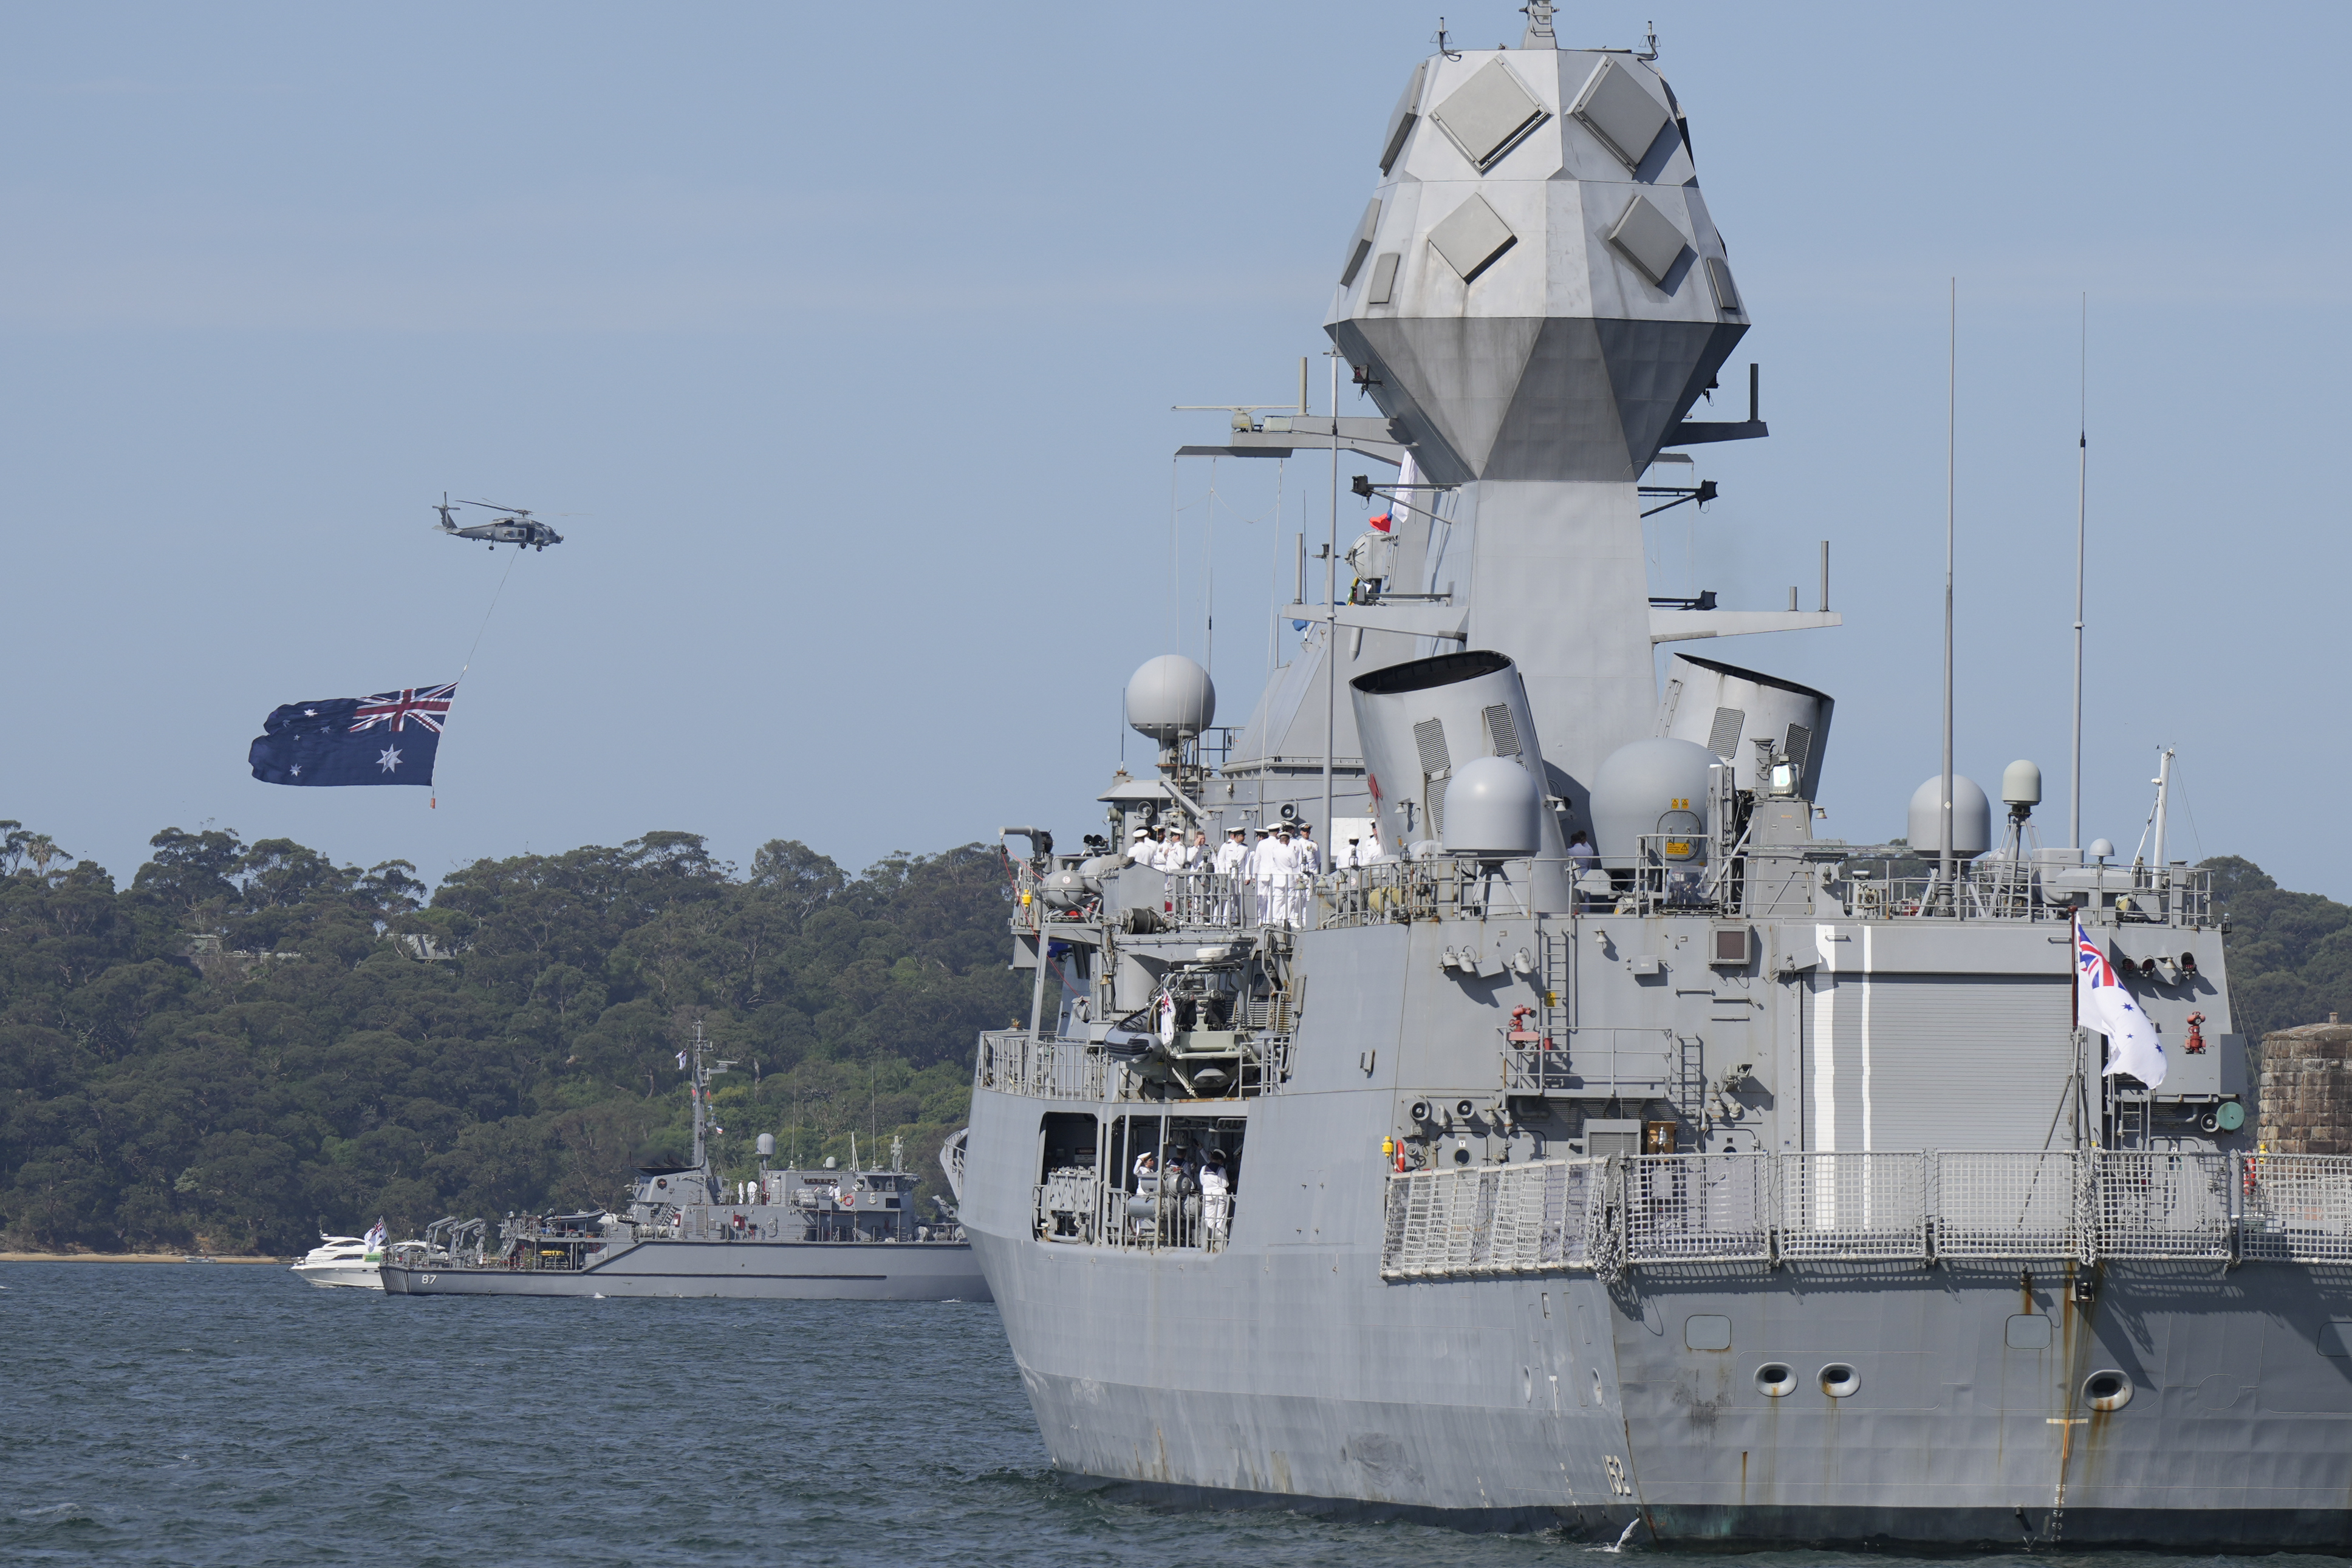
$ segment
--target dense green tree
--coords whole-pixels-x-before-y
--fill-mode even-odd
[[[656,831],[622,845],[481,862],[455,873],[430,896],[407,861],[344,867],[292,841],[167,828],[125,889],[92,862],[68,863],[47,837],[0,821],[0,1234],[19,1247],[304,1249],[320,1228],[353,1233],[381,1215],[401,1234],[436,1216],[615,1203],[635,1164],[676,1157],[686,1147],[688,1110],[675,1054],[698,1023],[736,1068],[715,1094],[724,1155],[747,1173],[752,1133],[771,1131],[803,1158],[877,1152],[896,1134],[922,1171],[966,1113],[972,1035],[1021,1010],[1024,992],[1005,967],[1006,877],[992,848],[890,857],[856,877],[795,841],[768,842],[740,877],[690,833]]]

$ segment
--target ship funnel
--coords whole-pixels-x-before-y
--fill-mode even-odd
[[[1658,735],[1697,743],[1733,766],[1736,788],[1759,792],[1770,784],[1759,777],[1759,758],[1767,768],[1783,756],[1792,766],[1796,797],[1817,800],[1824,750],[1834,703],[1825,693],[1770,675],[1691,655],[1678,654],[1669,660]]]
[[[1565,908],[1569,899],[1565,841],[1525,689],[1514,662],[1497,651],[1475,650],[1417,660],[1373,671],[1350,681],[1350,695],[1381,844],[1389,852],[1413,858],[1437,852],[1473,853],[1485,858],[1534,861],[1538,877],[1531,894],[1538,909]],[[1488,763],[1517,770],[1525,781],[1517,783]]]

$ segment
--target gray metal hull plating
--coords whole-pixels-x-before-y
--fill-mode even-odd
[[[990,1291],[970,1244],[937,1242],[910,1244],[653,1240],[636,1243],[578,1272],[409,1267],[387,1262],[383,1288],[392,1294],[890,1301],[988,1301]]]
[[[1248,1148],[1228,1249],[1144,1252],[1036,1240],[1032,1210],[1041,1115],[1081,1106],[986,1089],[975,1093],[963,1211],[1055,1467],[1070,1478],[1157,1496],[1367,1511],[1490,1528],[1560,1527],[1612,1534],[1638,1515],[1661,1542],[1756,1544],[1840,1541],[2352,1549],[2352,1358],[2322,1354],[2330,1321],[2352,1319],[2352,1270],[2276,1264],[1924,1262],[1639,1267],[1612,1286],[1586,1272],[1395,1282],[1380,1278],[1387,1133],[1396,1090],[1384,1060],[1347,1050],[1307,1051],[1288,1090],[1246,1103]],[[1317,936],[1327,997],[1362,998],[1381,987],[1330,947]],[[2085,1406],[2084,1379],[2110,1368],[2130,1380],[2132,1398],[2112,1413]],[[1695,1350],[1694,1316],[1728,1320],[1728,1349]],[[1776,1361],[1791,1367],[1797,1387],[1778,1398],[1759,1390],[1758,1368]],[[2011,1348],[2012,1331],[2011,1317],[2043,1317],[2048,1345]],[[1834,1399],[1818,1383],[1829,1364],[1851,1365],[1860,1385]]]

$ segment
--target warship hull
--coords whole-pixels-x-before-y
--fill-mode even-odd
[[[1209,670],[1165,653],[1129,679],[1122,716],[1159,747],[1156,778],[1115,773],[1082,854],[1028,827],[1008,921],[1013,967],[1034,972],[1028,1026],[981,1037],[960,1204],[1055,1467],[1076,1483],[1157,1496],[1614,1535],[1642,1524],[1662,1544],[2352,1549],[2352,1158],[2306,1130],[2282,1143],[2231,1019],[2225,883],[2167,853],[2167,751],[2143,851],[2040,842],[2041,768],[2021,758],[2000,773],[2001,833],[1988,792],[1958,772],[1947,663],[1944,766],[1909,798],[1904,837],[1881,845],[1817,838],[1832,696],[1757,669],[1661,645],[1834,627],[1824,542],[1819,609],[1731,608],[1711,590],[1662,597],[1643,518],[1718,497],[1688,449],[1765,437],[1759,365],[1748,365],[1748,418],[1701,417],[1751,319],[1699,184],[1685,110],[1646,52],[1567,47],[1538,0],[1517,48],[1441,50],[1415,65],[1365,163],[1380,169],[1324,319],[1337,350],[1328,415],[1234,416],[1208,458],[1328,455],[1377,516],[1343,552],[1335,513],[1313,609],[1302,537],[1293,649],[1245,727],[1216,742]],[[1343,369],[1382,417],[1345,416]],[[1899,629],[1917,606],[1873,607]]]
[[[383,1288],[391,1294],[421,1295],[625,1297],[887,1301],[987,1301],[990,1291],[969,1243],[714,1241],[656,1239],[629,1245],[578,1270],[426,1266],[388,1261],[383,1270]]]
[[[1612,1536],[1637,1517],[1661,1543],[1762,1546],[1808,1542],[2111,1546],[2352,1549],[2352,1364],[2315,1343],[2328,1322],[2352,1319],[2352,1273],[2273,1265],[2102,1265],[2089,1301],[2075,1301],[2077,1270],[1958,1265],[1639,1270],[1612,1287],[1587,1274],[1395,1282],[1380,1278],[1382,1168],[1376,1154],[1342,1171],[1283,1160],[1283,1149],[1376,1148],[1387,1107],[1322,1097],[1252,1108],[1252,1192],[1302,1198],[1324,1234],[1265,1239],[1243,1202],[1229,1250],[1112,1255],[1035,1240],[1028,1226],[966,1211],[1055,1469],[1075,1482],[1170,1500],[1420,1518],[1485,1530],[1555,1529]],[[993,1096],[976,1114],[972,1150],[1034,1145],[1037,1115],[1067,1106]],[[2077,1391],[2095,1368],[2126,1371],[2137,1395],[2115,1412],[2088,1410]],[[1860,1387],[1840,1399],[1810,1385],[1816,1367],[1850,1365]],[[1759,1366],[1790,1364],[1806,1385],[1780,1398],[1759,1391]],[[2046,1344],[2012,1348],[2008,1325],[2023,1314],[2049,1318]],[[1728,1334],[1692,1335],[1692,1318],[1727,1320]]]
[[[1680,1545],[1869,1543],[2352,1549],[2352,1265],[2236,1260],[1927,1257],[1860,1261],[1768,1259],[1642,1262],[1618,1270],[1534,1267],[1501,1277],[1393,1278],[1395,1169],[1382,1149],[1412,1088],[1412,1042],[1454,984],[1434,977],[1443,925],[1298,933],[1296,957],[1327,1010],[1305,1020],[1288,1083],[1255,1098],[1197,1102],[1023,1092],[992,1067],[974,1095],[962,1209],[1055,1469],[1073,1483],[1171,1500],[1370,1513],[1494,1530],[1551,1529],[1610,1538],[1638,1519],[1657,1542]],[[1059,1122],[1188,1114],[1214,1118],[1242,1152],[1230,1233],[1222,1248],[1081,1245],[1045,1238],[1038,1193],[1040,1133]],[[1632,922],[1570,918],[1576,949]],[[2103,1374],[2117,1378],[2120,1407],[2095,1408],[2088,1385]],[[1819,993],[1799,988],[1791,1027],[1818,1018]],[[1823,1064],[1806,1054],[1798,1081],[1818,1088]],[[1851,1382],[1834,1396],[1822,1384],[1834,1367]]]

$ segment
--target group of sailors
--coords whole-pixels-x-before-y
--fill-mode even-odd
[[[1202,1231],[1198,1242],[1213,1249],[1223,1246],[1231,1216],[1233,1180],[1222,1152],[1212,1148],[1205,1152],[1171,1147],[1163,1169],[1153,1151],[1146,1149],[1138,1155],[1133,1167],[1136,1197],[1153,1200],[1147,1214],[1130,1211],[1130,1222],[1138,1231],[1147,1231],[1168,1218],[1176,1219],[1180,1244],[1191,1244],[1192,1239],[1181,1234],[1196,1217]],[[1163,1189],[1171,1202],[1163,1206],[1156,1200]]]
[[[1251,924],[1287,927],[1301,925],[1315,879],[1328,869],[1347,870],[1371,864],[1383,857],[1377,837],[1351,837],[1328,866],[1308,822],[1279,821],[1273,828],[1229,828],[1225,841],[1211,852],[1203,830],[1154,825],[1134,829],[1127,853],[1129,863],[1159,870],[1168,876],[1169,907],[1172,910],[1179,893],[1178,876],[1210,872],[1219,880],[1206,918],[1217,924],[1235,924],[1245,904]]]

